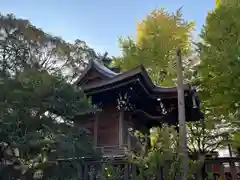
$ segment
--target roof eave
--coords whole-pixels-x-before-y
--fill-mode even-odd
[[[89,60],[89,63],[87,67],[82,73],[78,79],[76,80],[75,85],[79,85],[79,84],[81,81],[91,69],[95,69],[98,72],[104,76],[109,78],[113,78],[115,76],[119,75],[119,74],[112,71],[106,67],[95,60],[94,59],[90,59],[92,60]]]

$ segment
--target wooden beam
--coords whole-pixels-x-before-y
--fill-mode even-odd
[[[98,134],[98,127],[99,123],[98,120],[99,122],[98,112],[95,117],[94,126],[94,146],[96,147],[97,146]]]
[[[127,145],[130,150],[131,148],[131,136],[129,131],[127,131]]]
[[[123,125],[124,121],[123,123],[124,119],[124,110],[122,109],[120,109],[119,114],[119,146],[122,146],[123,144]]]

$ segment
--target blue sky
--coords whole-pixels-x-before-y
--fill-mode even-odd
[[[32,22],[36,26],[53,35],[59,36],[68,41],[72,41],[77,38],[85,41],[92,47],[99,52],[103,53],[104,51],[108,51],[110,55],[120,55],[120,50],[118,46],[118,37],[134,36],[136,29],[136,22],[144,18],[153,8],[166,8],[168,11],[173,12],[180,7],[183,6],[183,14],[185,19],[195,21],[197,31],[200,31],[201,27],[205,22],[205,18],[209,10],[212,10],[214,5],[214,0],[94,0],[47,0],[0,0],[1,4],[0,9],[0,13],[14,13],[17,17],[26,18]]]

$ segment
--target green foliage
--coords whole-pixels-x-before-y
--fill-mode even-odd
[[[188,137],[188,149],[189,153],[193,155],[193,157],[198,158],[202,155],[208,154],[216,151],[220,149],[226,145],[228,136],[229,136],[229,129],[230,125],[219,118],[213,117],[208,114],[205,116],[204,123],[202,119],[200,122],[191,122],[187,123]]]
[[[201,62],[198,68],[198,75],[196,84],[198,84],[200,97],[202,103],[206,114],[207,126],[211,126],[211,134],[206,137],[211,137],[213,134],[220,135],[214,139],[217,144],[225,145],[226,139],[231,139],[231,133],[239,128],[239,105],[240,101],[239,86],[239,77],[240,73],[239,68],[239,58],[240,54],[239,43],[240,38],[239,33],[240,27],[239,18],[240,18],[239,14],[240,6],[238,2],[233,0],[234,1],[216,1],[216,8],[208,14],[204,28],[200,35],[203,40],[198,44]]]
[[[137,37],[135,41],[131,38],[125,39],[120,39],[120,46],[123,53],[123,56],[116,59],[114,63],[120,66],[122,71],[128,70],[135,67],[140,64],[144,65],[150,75],[152,79],[156,84],[167,85],[171,86],[174,84],[176,77],[175,65],[176,57],[176,49],[178,46],[181,47],[184,56],[188,56],[191,52],[191,33],[194,27],[193,22],[188,22],[182,18],[181,9],[180,9],[175,13],[169,13],[164,9],[160,9],[158,10],[154,10],[143,20],[138,24],[137,29]]]
[[[7,143],[9,147],[16,149],[19,153],[17,160],[21,163],[25,176],[29,176],[33,174],[35,170],[43,169],[44,171],[45,166],[49,166],[49,162],[53,162],[62,159],[79,157],[92,155],[94,151],[87,139],[87,132],[72,125],[72,120],[78,116],[89,112],[91,109],[89,104],[83,93],[74,89],[71,85],[67,84],[63,79],[55,77],[44,72],[31,71],[20,73],[17,77],[13,79],[4,80],[1,86],[1,106],[0,110],[1,118],[0,132],[1,142]]]
[[[215,7],[218,8],[221,6],[232,6],[239,5],[240,3],[240,1],[238,0],[215,0]]]
[[[235,113],[238,108],[240,102],[239,85],[239,57],[240,53],[239,44],[240,35],[239,37],[240,24],[238,20],[240,18],[239,14],[240,6],[221,6],[209,14],[207,18],[206,24],[203,31],[201,35],[203,42],[199,44],[200,52],[201,63],[199,68],[201,94],[202,101],[207,100],[211,96],[211,101],[204,102],[207,107],[211,107],[211,111],[215,114],[227,116],[230,113]]]
[[[175,53],[176,47],[180,46],[182,50],[184,65],[184,75],[185,81],[198,85],[198,77],[193,73],[199,68],[195,65],[199,62],[198,54],[192,52],[191,33],[194,27],[192,22],[188,22],[182,19],[181,9],[172,15],[163,9],[159,10],[155,10],[138,24],[136,41],[130,38],[120,41],[120,46],[123,52],[123,56],[115,60],[115,64],[120,65],[123,71],[130,69],[139,64],[143,64],[146,68],[155,84],[160,85],[165,85],[170,86],[174,85],[176,77],[175,65],[176,59]],[[189,137],[188,141],[189,147],[189,151],[194,154],[205,153],[213,151],[222,145],[226,131],[224,128],[229,124],[222,123],[222,119],[214,117],[212,113],[206,116],[205,123],[197,122],[188,123],[188,129]],[[209,104],[205,103],[203,111],[208,111]],[[210,96],[209,95],[205,97],[205,101],[210,101]],[[204,92],[202,90],[200,100],[204,96]],[[215,131],[216,128],[221,129],[221,131]],[[204,90],[208,91],[209,86]],[[205,83],[203,80],[201,85]]]
[[[139,23],[137,29],[137,36],[136,40],[129,38],[120,40],[120,46],[124,55],[114,61],[115,65],[120,65],[123,71],[130,69],[139,64],[141,64],[145,66],[155,84],[171,86],[174,84],[176,78],[175,65],[176,58],[175,54],[176,47],[180,46],[182,50],[184,65],[184,75],[185,81],[198,85],[199,85],[199,78],[194,74],[198,69],[197,63],[199,62],[199,58],[198,54],[192,51],[191,37],[191,33],[194,27],[192,22],[188,22],[182,19],[181,9],[173,14],[167,12],[163,9],[155,10]],[[202,80],[200,86],[205,89],[200,91],[200,98],[202,103],[202,96],[205,96],[203,104],[203,111],[206,112],[205,122],[196,122],[188,123],[188,136],[189,152],[195,156],[214,151],[223,145],[225,140],[229,124],[225,123],[221,117],[214,116],[213,109],[209,112],[211,96],[205,94],[212,84],[207,87],[202,87],[206,80]],[[216,131],[217,128],[220,131]]]
[[[133,162],[137,164],[140,168],[140,174],[135,178],[140,179],[155,179],[157,174],[162,168],[163,172],[164,179],[173,179],[177,177],[181,172],[182,166],[180,162],[181,155],[178,150],[178,144],[179,140],[178,135],[174,127],[164,127],[162,128],[157,128],[153,129],[150,135],[151,143],[147,150],[147,153],[143,153],[139,154],[133,153],[132,156]],[[200,162],[196,161],[191,161],[190,159],[189,164],[189,179],[191,179],[194,174],[198,171],[200,167]]]
[[[123,179],[123,175],[122,177],[123,172],[121,168],[119,167],[115,167],[111,165],[107,165],[104,169],[103,174],[96,179],[99,180],[116,180]]]
[[[156,128],[151,132],[150,137],[151,141],[150,145],[147,150],[142,148],[143,152],[131,152],[129,158],[131,163],[137,166],[138,172],[131,179],[138,180],[153,180],[157,178],[163,177],[170,180],[175,179],[180,175],[182,168],[180,161],[181,156],[178,151],[178,134],[174,127],[168,127],[164,126],[163,128]],[[111,179],[109,180],[119,179],[123,178],[124,170],[123,168],[111,166],[110,163],[105,169],[103,176],[99,179]],[[189,160],[189,179],[195,179],[195,173],[201,169],[202,165],[202,161],[197,161]],[[139,139],[141,142],[144,135],[138,132],[136,135]]]
[[[72,162],[73,158],[78,158],[84,156],[91,156],[95,154],[89,141],[86,130],[74,126],[73,120],[79,119],[82,115],[93,111],[88,100],[80,89],[77,89],[70,83],[85,65],[85,61],[97,54],[83,42],[78,40],[73,44],[68,44],[60,38],[54,37],[33,26],[29,21],[15,18],[12,14],[4,16],[0,14],[0,142],[1,154],[0,158],[1,162],[0,177],[4,179],[13,178],[30,179],[37,178],[43,175],[45,179],[47,176],[60,178],[74,176],[76,163]],[[66,172],[60,170],[59,172],[54,171],[61,160],[61,166]]]
[[[38,70],[44,70],[49,72],[49,73],[63,76],[66,80],[71,82],[75,80],[86,66],[89,59],[96,58],[97,56],[93,49],[90,48],[85,42],[80,40],[76,40],[73,44],[67,43],[59,37],[56,37],[46,33],[40,29],[32,25],[28,20],[16,18],[13,14],[1,15],[0,13],[0,50],[1,54],[0,63],[1,64],[0,68],[2,76],[12,76],[21,71],[32,68]]]

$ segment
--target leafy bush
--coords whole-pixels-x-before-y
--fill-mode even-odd
[[[157,178],[161,172],[161,176],[168,180],[173,180],[177,178],[181,173],[182,167],[180,160],[180,155],[178,149],[178,134],[175,129],[175,127],[169,127],[165,126],[161,128],[156,128],[152,129],[149,137],[151,142],[148,148],[142,148],[143,152],[130,152],[129,157],[130,163],[137,165],[137,173],[135,177],[132,178],[135,180],[153,180]],[[123,179],[123,170],[119,167],[114,167],[108,164],[108,168],[104,171],[103,175],[100,179],[102,180],[109,179],[113,180],[118,179]],[[200,170],[201,166],[201,162],[199,161],[189,160],[189,166],[188,179],[195,179],[195,174]],[[144,135],[137,131],[136,135],[141,142],[146,145],[148,143],[143,140]]]

